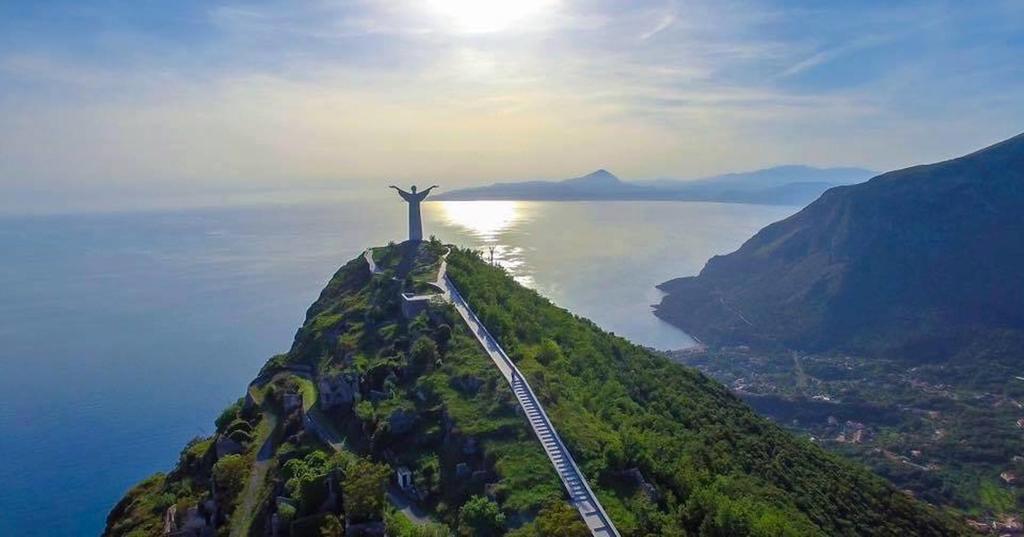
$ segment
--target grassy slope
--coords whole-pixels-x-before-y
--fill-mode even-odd
[[[440,320],[419,319],[410,322],[401,318],[397,297],[405,273],[432,280],[436,278],[436,266],[444,249],[439,244],[425,243],[413,263],[408,263],[404,244],[374,249],[374,255],[383,274],[370,278],[364,260],[356,259],[340,269],[307,313],[307,319],[290,352],[275,359],[268,367],[290,364],[309,364],[325,375],[356,370],[364,380],[365,387],[387,394],[381,401],[363,400],[364,418],[355,423],[347,412],[338,410],[328,413],[339,429],[348,431],[355,449],[379,455],[389,450],[399,461],[417,473],[434,464],[440,468],[440,504],[433,506],[439,517],[453,523],[455,510],[472,494],[483,494],[483,483],[470,483],[454,477],[454,465],[475,457],[460,455],[454,440],[444,438],[449,423],[455,439],[475,438],[479,443],[481,461],[470,466],[491,472],[499,502],[508,515],[530,517],[549,499],[562,497],[561,487],[549,462],[516,408],[512,394],[476,341],[465,331],[454,312],[443,307]],[[441,365],[413,371],[406,358],[412,342],[420,336],[433,337],[440,323],[453,327],[451,340],[443,350]],[[403,410],[415,413],[418,419],[413,431],[401,436],[390,435],[387,424],[392,413]]]
[[[618,500],[609,502],[610,514],[626,533],[672,533],[680,529],[699,534],[826,535],[935,535],[960,533],[966,531],[947,517],[899,492],[868,472],[789,434],[760,417],[721,386],[696,372],[600,330],[588,321],[556,307],[535,292],[522,287],[500,269],[488,265],[469,252],[459,250],[449,255],[449,273],[474,309],[532,381],[559,430],[591,479],[618,491]],[[616,486],[617,471],[637,466],[665,497],[660,505],[652,505],[640,494]]]

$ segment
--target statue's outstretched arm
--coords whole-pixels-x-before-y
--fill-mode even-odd
[[[438,188],[438,185],[433,185],[421,191],[417,194],[420,196],[420,199],[424,199],[430,192],[433,188]]]
[[[390,184],[389,188],[395,189],[400,195],[404,200],[409,201],[412,196],[412,194],[401,189],[396,186]]]

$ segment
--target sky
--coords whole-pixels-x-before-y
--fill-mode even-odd
[[[1024,1],[760,1],[450,0],[217,2],[206,0],[0,0],[0,207],[0,212],[72,207],[89,200],[173,196],[191,193],[376,187],[391,183],[430,182],[452,187],[496,180],[572,177],[603,167],[624,178],[695,177],[793,163],[826,166],[861,166],[880,171],[957,156],[1024,131]]]

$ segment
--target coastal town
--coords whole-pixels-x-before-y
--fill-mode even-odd
[[[995,365],[987,376],[975,374],[970,384],[964,384],[962,371],[954,366],[924,364],[907,367],[901,362],[845,355],[818,355],[789,352],[761,352],[742,346],[713,349],[702,347],[669,353],[674,360],[695,367],[729,387],[733,393],[782,426],[823,447],[863,462],[908,494],[932,503],[962,510],[974,528],[999,535],[1024,535],[1024,523],[1014,507],[1024,481],[1024,382],[1008,368]]]

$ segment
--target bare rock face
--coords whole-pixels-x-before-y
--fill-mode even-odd
[[[303,407],[302,393],[287,393],[283,395],[283,406],[286,413],[290,413]]]
[[[379,521],[377,522],[367,522],[355,524],[347,524],[345,533],[346,537],[383,537],[386,533],[386,527],[384,523]]]
[[[318,382],[320,405],[324,410],[346,405],[350,405],[354,400],[356,395],[359,391],[360,380],[358,375],[354,373],[343,373],[329,377],[322,377]]]
[[[231,454],[238,454],[243,452],[243,446],[238,442],[224,435],[219,435],[215,443],[215,448],[218,459]]]
[[[412,430],[418,418],[416,413],[399,409],[392,412],[388,419],[391,433],[397,435],[405,434]]]

